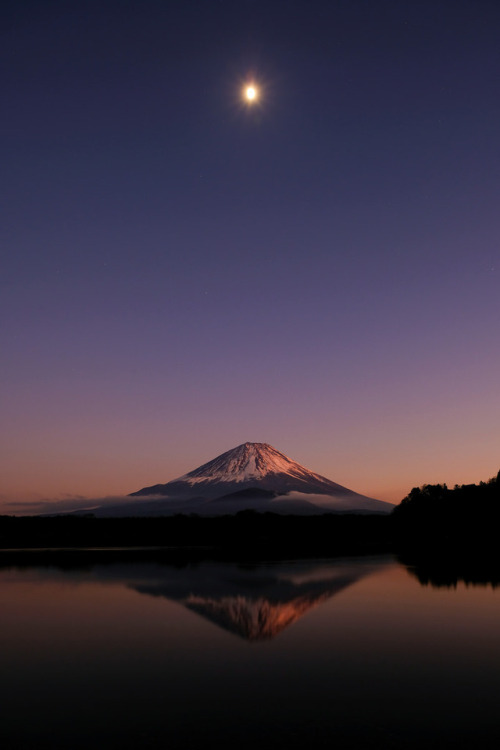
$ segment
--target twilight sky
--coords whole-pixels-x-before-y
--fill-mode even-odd
[[[267,442],[314,471],[359,492],[395,503],[423,482],[466,483],[489,478],[500,469],[500,159],[500,4],[495,0],[133,0],[13,1],[4,4],[0,33],[1,148],[0,287],[1,412],[0,509],[12,513],[11,502],[72,496],[119,495],[174,478],[244,441]],[[257,107],[241,103],[241,86],[251,78],[262,87]]]

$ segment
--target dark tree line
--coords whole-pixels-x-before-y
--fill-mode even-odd
[[[445,513],[452,512],[463,512],[468,513],[477,509],[492,512],[499,510],[500,502],[500,470],[497,475],[486,482],[480,482],[479,484],[455,485],[453,489],[449,489],[446,484],[438,484],[434,485],[426,484],[418,488],[413,488],[411,491],[393,511],[395,517],[402,518],[412,515],[420,515],[439,512]]]
[[[25,517],[0,517],[0,550],[41,549],[50,550],[61,549],[145,548],[176,552],[180,549],[205,556],[218,555],[233,557],[266,558],[289,556],[315,557],[319,555],[356,554],[386,552],[391,550],[390,529],[390,517],[381,515],[328,514],[308,517],[294,515],[286,516],[249,510],[226,516],[206,517],[191,515],[151,518],[96,518],[91,516]]]
[[[500,542],[500,470],[497,475],[488,481],[477,484],[457,485],[451,490],[446,484],[426,485],[412,490],[393,511],[396,537],[404,544],[411,540],[415,546],[420,545],[442,543],[478,547],[483,544],[489,547]]]

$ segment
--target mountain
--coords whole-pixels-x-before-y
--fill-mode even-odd
[[[188,473],[165,484],[156,484],[131,493],[131,497],[167,499],[176,505],[195,506],[197,513],[202,506],[204,513],[231,512],[248,508],[278,512],[295,512],[314,513],[332,510],[343,512],[391,512],[393,505],[361,495],[305,468],[268,444],[247,442],[228,451]]]

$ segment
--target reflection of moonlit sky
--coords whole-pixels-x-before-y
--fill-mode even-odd
[[[233,2],[165,3],[149,0],[124,4],[74,0],[71,5],[20,0],[5,7],[0,32],[3,107],[1,330],[3,404],[0,449],[3,499],[121,495],[157,482],[167,482],[243,441],[267,441],[314,471],[367,496],[396,501],[423,482],[477,482],[498,472],[499,375],[498,214],[498,35],[500,3],[463,0],[441,3],[291,1]],[[258,82],[264,94],[256,107],[243,103],[241,89],[249,79]]]

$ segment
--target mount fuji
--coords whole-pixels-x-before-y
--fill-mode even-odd
[[[247,442],[234,448],[180,477],[164,484],[152,485],[131,493],[130,497],[144,498],[139,502],[134,503],[134,513],[142,508],[142,514],[177,512],[195,512],[204,514],[234,513],[240,510],[249,509],[282,513],[300,513],[311,514],[329,512],[388,513],[394,508],[391,504],[362,495],[351,490],[305,468],[268,444]]]

